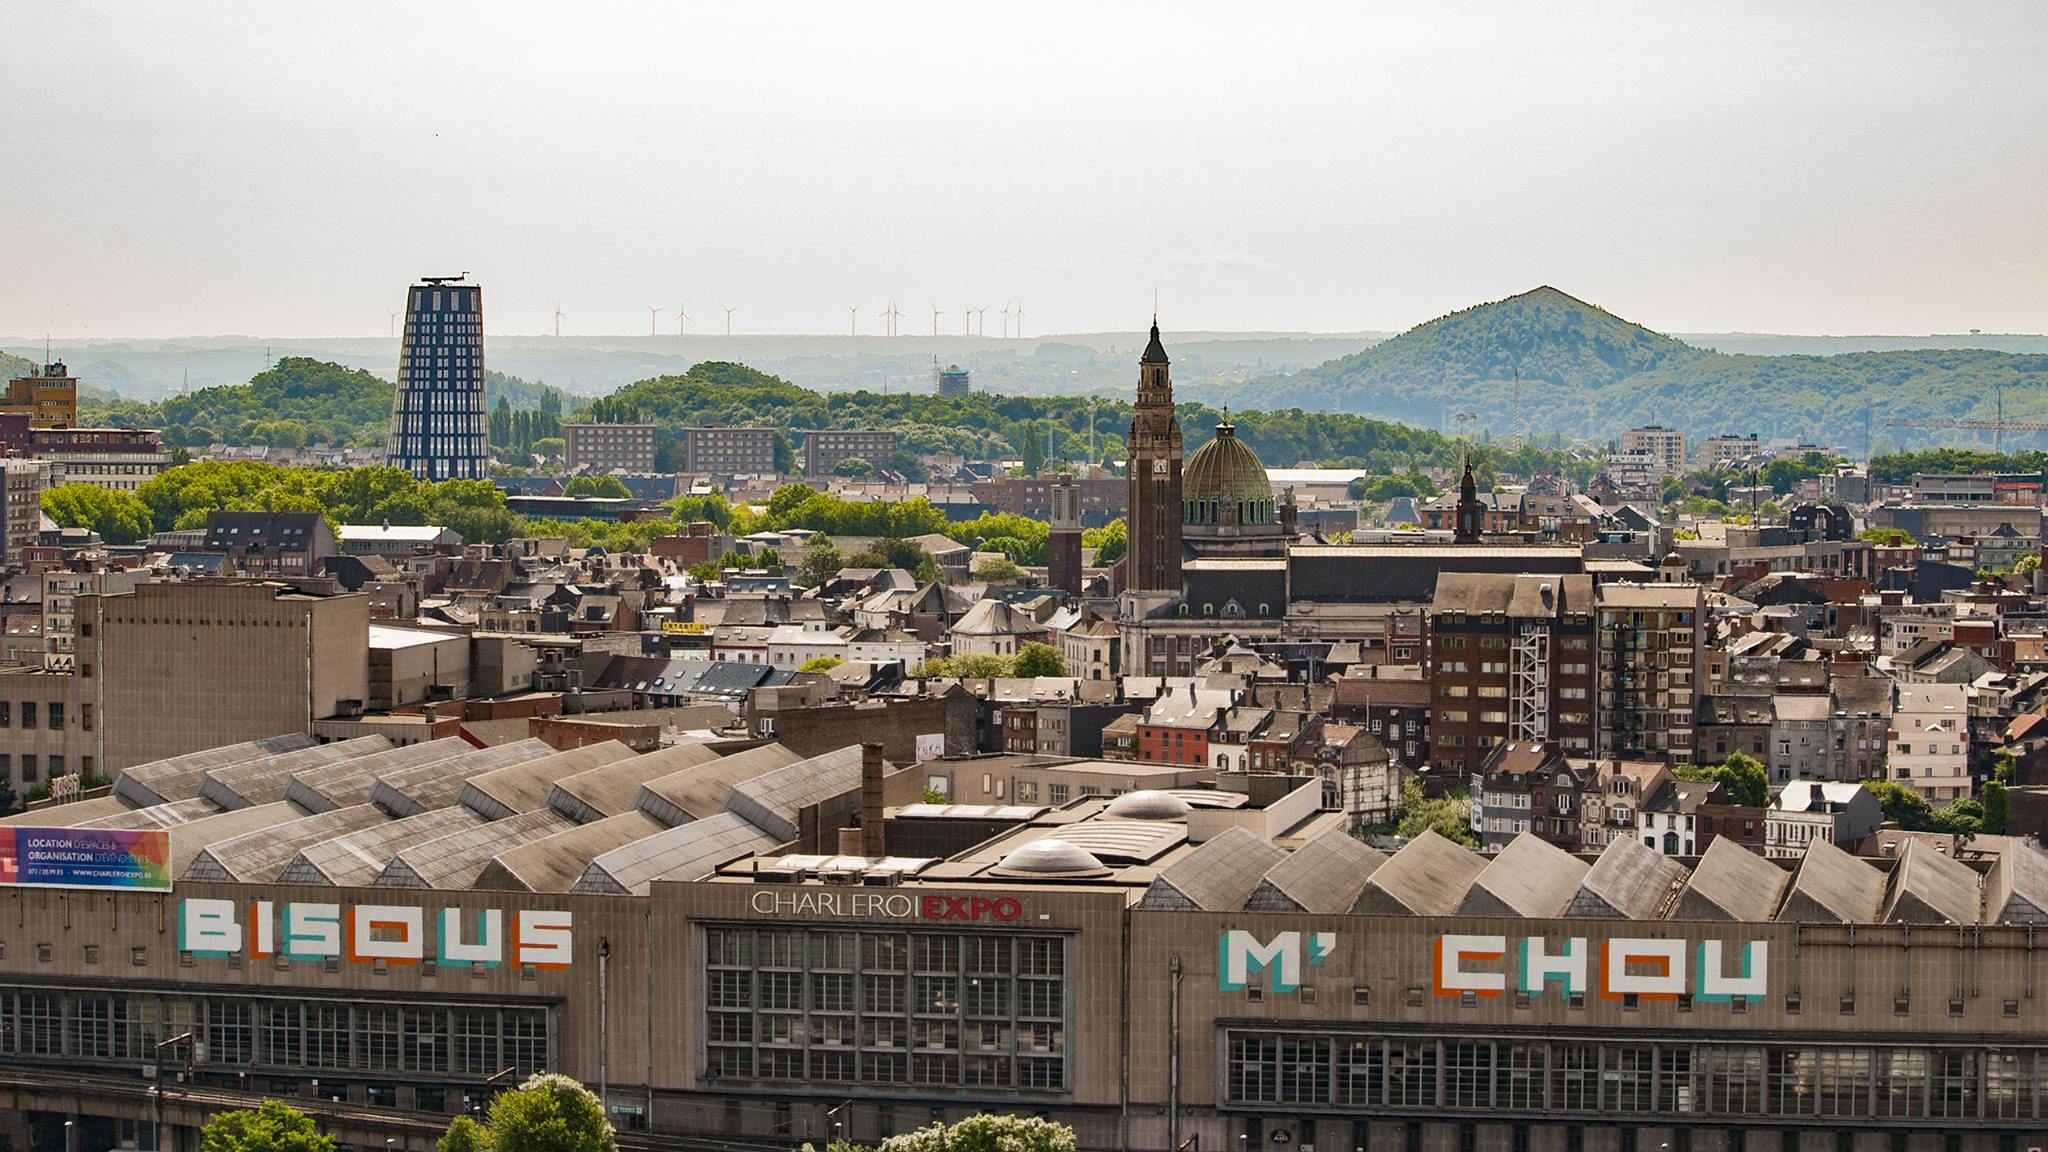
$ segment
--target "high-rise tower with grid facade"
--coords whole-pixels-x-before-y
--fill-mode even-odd
[[[426,480],[488,477],[490,464],[486,432],[484,341],[480,286],[463,282],[464,277],[426,279],[410,288],[387,451],[388,463]]]

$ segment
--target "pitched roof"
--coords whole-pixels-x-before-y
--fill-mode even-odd
[[[1486,863],[1483,857],[1431,830],[1420,835],[1396,852],[1369,877],[1351,911],[1357,913],[1393,915],[1454,915]]]
[[[1262,877],[1286,855],[1286,851],[1240,827],[1234,827],[1200,844],[1169,866],[1156,877],[1137,906],[1148,908],[1179,908],[1216,912],[1241,911]]]

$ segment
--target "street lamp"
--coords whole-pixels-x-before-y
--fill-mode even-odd
[[[157,1060],[146,1069],[153,1080],[154,1137],[158,1152],[163,1152],[163,1119],[161,1061],[162,1052],[181,1043],[192,1044],[193,1033],[188,1031],[155,1044],[153,1050],[153,1057]],[[188,1047],[187,1074],[189,1079],[196,1052]],[[68,1145],[70,1122],[67,1120],[67,1152],[70,1152]]]
[[[63,1123],[65,1138],[65,1152],[73,1152],[74,1145],[73,1138],[75,1127],[74,1120],[67,1118]]]

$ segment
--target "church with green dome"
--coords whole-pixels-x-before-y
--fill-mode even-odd
[[[1287,541],[1295,534],[1293,503],[1275,499],[1266,470],[1254,450],[1237,436],[1226,412],[1224,421],[1216,425],[1214,438],[1196,450],[1183,466],[1182,533],[1184,552],[1191,557],[1273,557],[1283,555]]]
[[[1143,356],[1137,402],[1127,438],[1128,548],[1124,563],[1124,590],[1146,596],[1172,599],[1182,592],[1182,566],[1186,560],[1284,558],[1297,529],[1292,495],[1276,501],[1266,470],[1250,446],[1238,439],[1226,412],[1212,439],[1183,460],[1172,392],[1169,363],[1155,318]]]

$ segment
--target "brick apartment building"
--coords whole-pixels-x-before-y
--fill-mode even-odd
[[[1553,743],[1569,754],[1588,754],[1593,748],[1593,585],[1589,576],[1445,572],[1438,578],[1430,621],[1431,703],[1430,741],[1438,764],[1457,773],[1478,768],[1493,747],[1512,741],[1528,744]]]

